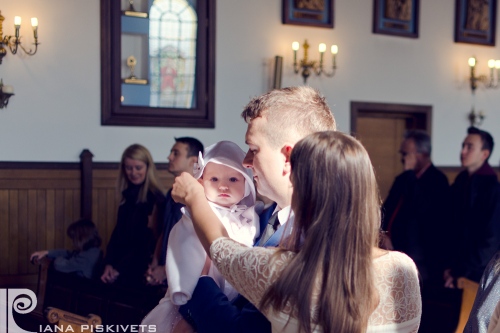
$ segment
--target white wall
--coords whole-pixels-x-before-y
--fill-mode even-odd
[[[478,59],[478,73],[487,73],[486,61],[490,58],[500,58],[500,41],[493,47],[453,43],[455,0],[421,0],[419,39],[372,34],[373,0],[335,0],[335,29],[313,28],[281,24],[281,0],[217,0],[216,95],[216,129],[200,129],[106,126],[100,126],[100,51],[99,0],[18,0],[2,1],[0,10],[4,18],[4,35],[13,35],[13,16],[18,15],[24,19],[20,34],[31,40],[30,17],[37,16],[39,20],[39,52],[33,57],[8,53],[0,67],[0,77],[16,89],[7,109],[0,110],[0,161],[77,161],[81,150],[87,148],[93,152],[95,161],[117,161],[125,147],[134,142],[143,144],[150,149],[156,161],[164,161],[175,136],[196,136],[207,145],[222,139],[234,140],[245,150],[244,139],[245,124],[239,117],[242,108],[252,97],[269,90],[274,55],[284,55],[283,87],[302,84],[301,77],[292,73],[291,41],[309,39],[311,58],[317,58],[317,46],[320,42],[339,44],[338,70],[334,79],[311,77],[308,82],[326,96],[342,131],[350,131],[350,101],[361,101],[433,105],[433,159],[437,165],[459,165],[458,154],[468,123],[466,117],[471,107],[472,97],[466,81],[468,73],[467,59],[474,54]],[[487,117],[483,128],[491,132],[499,144],[492,157],[491,164],[497,166],[500,156],[500,90],[479,90],[476,95],[476,109],[485,111]],[[500,35],[500,23],[495,34]]]

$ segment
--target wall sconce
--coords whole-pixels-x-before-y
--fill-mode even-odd
[[[3,21],[6,19],[0,13],[0,64],[2,63],[2,59],[7,53],[5,46],[9,48],[12,54],[16,54],[19,46],[27,55],[33,56],[37,52],[37,48],[40,43],[38,43],[38,18],[31,18],[31,24],[33,29],[34,41],[35,48],[33,52],[31,49],[27,50],[21,43],[21,38],[19,34],[21,23],[21,19],[18,15],[14,18],[15,36],[3,36]]]
[[[9,100],[10,97],[14,95],[14,90],[12,86],[8,85],[4,85],[2,79],[0,79],[0,109],[2,109],[5,107],[7,107]]]
[[[482,111],[476,112],[473,106],[472,108],[469,114],[468,113],[468,117],[470,124],[470,126],[478,127],[479,126],[482,124],[485,118],[485,115]]]
[[[297,52],[299,49],[299,43],[295,41],[292,43],[292,47],[294,54],[294,70],[295,74],[299,74],[300,70],[305,84],[312,71],[318,76],[322,74],[328,77],[332,77],[335,75],[336,65],[336,56],[338,52],[338,45],[331,45],[332,61],[332,72],[326,72],[323,67],[323,60],[324,54],[326,50],[326,45],[323,43],[319,44],[320,59],[319,64],[315,61],[310,61],[308,58],[308,51],[309,45],[306,39],[303,45],[304,51],[304,58],[300,61],[300,65],[297,61]]]
[[[475,57],[471,57],[468,61],[469,66],[471,71],[470,74],[470,86],[473,94],[478,86],[478,82],[481,82],[485,88],[498,88],[500,84],[498,84],[500,76],[500,60],[489,59],[488,64],[490,71],[489,79],[486,75],[480,75],[476,76],[475,72],[476,64],[477,66],[477,61]],[[495,68],[496,70],[496,76],[495,73]]]

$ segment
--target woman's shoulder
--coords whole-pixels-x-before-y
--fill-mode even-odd
[[[368,332],[416,332],[418,328],[421,314],[421,304],[420,289],[417,270],[413,260],[405,254],[397,251],[384,251],[384,253],[374,259],[375,283],[380,299],[379,304],[370,317]]]
[[[413,260],[406,254],[402,252],[396,251],[391,251],[387,250],[377,249],[377,251],[374,257],[374,262],[381,261],[401,261],[406,262],[413,263]]]
[[[384,251],[374,259],[375,270],[377,271],[381,270],[386,271],[403,271],[411,273],[417,275],[417,269],[415,264],[413,260],[407,255],[401,252],[395,251]]]

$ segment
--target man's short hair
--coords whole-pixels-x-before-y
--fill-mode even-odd
[[[204,151],[204,147],[202,143],[198,140],[196,138],[190,137],[182,137],[176,138],[174,137],[176,143],[179,142],[187,145],[188,146],[188,150],[187,157],[196,156],[197,158],[200,151],[203,155]]]
[[[416,148],[417,152],[420,153],[430,156],[432,151],[431,140],[429,135],[426,131],[422,130],[408,130],[404,135],[404,140],[411,139],[414,141]]]
[[[241,115],[247,123],[258,117],[266,118],[268,125],[264,132],[270,144],[277,147],[287,140],[297,141],[302,138],[312,133],[321,131],[332,130],[336,130],[336,124],[332,113],[323,96],[316,90],[307,86],[300,86],[273,90],[262,95],[254,98],[246,105]]]
[[[475,134],[480,136],[482,143],[482,150],[488,150],[490,153],[487,159],[488,160],[493,150],[494,145],[494,141],[492,135],[489,133],[476,127],[472,126],[468,128],[467,133],[470,134]]]

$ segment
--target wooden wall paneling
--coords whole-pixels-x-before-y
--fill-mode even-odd
[[[71,249],[72,247],[72,242],[66,234],[67,229],[71,222],[73,222],[73,218],[74,214],[73,209],[73,192],[70,190],[64,190],[64,211],[63,230],[64,244],[63,248],[67,249]]]
[[[9,197],[9,238],[7,241],[8,245],[9,274],[17,274],[17,263],[19,259],[18,252],[17,253],[18,245],[18,224],[19,222],[17,204],[18,206],[18,190],[11,190]]]
[[[56,199],[55,190],[46,190],[46,221],[45,219],[46,226],[45,234],[46,244],[46,248],[51,249],[55,248],[56,240],[55,235],[56,231],[55,218],[56,214],[55,207],[55,201]]]
[[[92,186],[93,182],[92,171],[92,159],[93,155],[88,149],[84,149],[80,155],[81,179],[81,200],[80,204],[81,210],[80,216],[83,218],[91,219],[92,215]]]
[[[0,253],[0,275],[8,274],[9,270],[9,244],[8,240],[10,235],[9,230],[9,190],[0,190]]]
[[[102,239],[104,232],[103,226],[99,223],[98,208],[98,194],[97,196],[98,191],[94,189],[92,191],[92,213],[91,217],[93,221],[96,225],[98,232]]]
[[[83,217],[81,210],[81,203],[80,201],[81,197],[79,191],[79,189],[71,189],[73,201],[72,203],[73,211],[73,216],[71,222],[77,221]]]
[[[19,256],[17,272],[20,274],[27,274],[27,263],[29,262],[28,251],[28,191],[26,190],[20,190],[18,198],[19,198],[18,205],[18,218],[19,216],[18,225],[18,254]]]
[[[105,220],[107,232],[105,243],[107,244],[116,225],[117,218],[117,214],[119,203],[116,193],[116,188],[106,189],[106,203],[107,201],[106,218]]]
[[[103,245],[102,249],[105,251],[110,238],[116,224],[116,218],[118,206],[118,198],[116,190],[116,185],[118,174],[118,164],[110,163],[97,163],[93,165],[93,177],[94,199],[97,195],[97,200],[92,202],[97,206],[93,208],[97,215],[97,220],[95,221],[98,225],[100,234],[103,240]]]
[[[100,189],[96,191],[98,200],[97,201],[96,208],[98,212],[95,222],[99,227],[100,234],[102,238],[104,247],[103,248],[104,250],[110,235],[111,230],[108,230],[108,225],[106,222],[107,213],[106,209],[107,205],[107,193],[105,189]]]
[[[69,224],[82,217],[84,206],[91,210],[90,215],[96,224],[103,239],[103,251],[115,227],[119,199],[116,195],[116,183],[118,163],[87,163],[86,172],[82,163],[22,162],[0,162],[0,286],[18,287],[27,281],[31,281],[38,272],[38,268],[29,263],[29,254],[38,250],[61,248],[71,249],[72,243],[66,235],[66,231]],[[161,182],[168,190],[173,182],[173,177],[166,169],[166,163],[160,163],[158,169]],[[83,187],[91,185],[90,199],[86,202]],[[93,176],[90,181],[88,175]]]
[[[37,216],[38,218],[38,205],[37,203],[38,199],[38,195],[37,190],[28,190],[28,215],[27,219],[28,223],[27,240],[27,252],[28,258],[26,259],[28,263],[27,266],[27,273],[36,273],[35,267],[29,261],[29,257],[33,252],[38,250],[37,243],[37,239],[44,239],[44,232],[40,233],[38,231],[38,226],[39,222]],[[45,249],[45,247],[41,248],[39,249]]]
[[[54,203],[55,207],[54,225],[55,223],[54,236],[54,241],[55,239],[54,247],[59,248],[64,247],[64,221],[65,217],[64,206],[64,190],[57,189],[55,192],[55,199]]]

